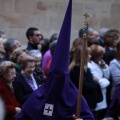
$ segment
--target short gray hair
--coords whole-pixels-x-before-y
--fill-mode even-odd
[[[42,53],[38,50],[31,50],[27,52],[29,53],[28,54],[33,57],[36,58],[41,58],[42,57]]]
[[[5,51],[7,51],[11,50],[11,48],[15,46],[18,41],[18,39],[14,38],[11,38],[7,39],[7,40],[4,44],[3,43]]]
[[[15,68],[15,64],[13,62],[9,61],[4,61],[0,63],[0,73],[2,74],[6,74],[7,73],[9,68]]]

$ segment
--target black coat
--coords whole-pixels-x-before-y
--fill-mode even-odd
[[[28,51],[33,50],[38,50],[38,47],[37,46],[32,44],[33,43],[28,42],[27,48],[26,48]]]
[[[116,50],[110,50],[109,46],[108,48],[107,46],[105,49],[105,52],[103,56],[103,60],[105,61],[108,66],[112,60],[116,57]]]
[[[10,58],[8,54],[4,54],[6,55],[4,57],[0,59],[0,62],[6,61],[10,61]]]
[[[100,86],[97,82],[93,80],[93,76],[89,68],[88,68],[86,72],[84,72],[83,85],[82,93],[85,98],[87,102],[89,107],[91,108],[89,109],[95,109],[96,105],[96,103],[100,102],[104,99],[103,98]],[[79,78],[80,70],[79,66],[75,66],[70,73],[70,76],[71,80],[76,87],[78,88],[79,86]]]
[[[28,99],[33,92],[33,90],[30,86],[26,81],[22,74],[20,74],[22,73],[18,74],[13,83],[13,85],[15,92],[17,98],[21,105]],[[35,79],[38,86],[41,85],[41,80],[38,78],[41,78],[36,75],[33,75]]]

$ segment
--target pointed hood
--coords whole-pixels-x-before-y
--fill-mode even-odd
[[[70,0],[68,6],[64,19],[61,29],[58,39],[58,40],[55,50],[53,57],[53,58],[49,72],[50,71],[51,73],[51,71],[55,71],[55,70],[59,71],[63,73],[68,73],[69,58],[70,40],[71,30],[71,26],[72,10],[72,0]]]
[[[69,60],[69,51],[70,41],[71,21],[71,16],[72,4],[72,0],[69,0],[68,8],[67,9],[64,20],[62,26],[59,36],[58,40],[54,53],[53,60],[51,64],[50,70],[48,76],[48,77],[45,83],[35,91],[25,103],[22,107],[22,111],[18,116],[16,120],[26,120],[24,119],[33,120],[73,120],[72,118],[73,114],[76,114],[77,104],[78,95],[78,91],[69,78],[68,66]],[[90,111],[84,98],[82,96],[82,103],[81,105],[82,109],[81,114],[84,114],[80,117],[84,119],[88,119],[92,120],[93,116],[92,116]]]

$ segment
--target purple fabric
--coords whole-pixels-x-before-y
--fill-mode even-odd
[[[48,50],[44,55],[42,61],[42,68],[45,74],[46,67],[48,63],[52,56],[50,52],[50,50]]]
[[[76,114],[77,104],[78,95],[78,91],[77,89],[70,80],[69,77],[68,67],[69,61],[69,50],[70,42],[71,22],[72,2],[72,0],[69,0],[69,4],[67,10],[63,23],[59,36],[56,48],[53,56],[53,60],[51,64],[50,71],[48,75],[48,77],[45,83],[33,93],[27,101],[22,107],[22,112],[18,115],[16,120],[72,120],[73,113],[74,114]],[[94,120],[94,118],[84,98],[82,96],[81,111],[80,116],[85,120]],[[53,112],[52,116],[45,115],[43,114],[46,102],[48,104],[54,105]]]
[[[72,115],[75,114],[76,114],[77,99],[78,95],[78,91],[69,79],[69,75],[65,76],[62,74],[58,72],[54,72],[54,73],[49,74],[48,78],[46,82],[46,83],[36,90],[22,107],[22,111],[19,115],[16,120],[24,120],[27,115],[27,119],[28,120],[29,117],[31,120],[72,120]],[[81,111],[81,118],[83,118],[85,120],[94,120],[94,118],[87,104],[85,99],[82,96]],[[52,104],[54,104],[53,116],[47,116],[43,115],[44,107],[45,107],[45,103]],[[49,82],[50,81],[52,82]]]
[[[26,81],[33,90],[36,90],[34,85],[32,81],[32,78],[30,77],[25,76],[27,75],[22,74]]]
[[[117,119],[119,114],[120,117],[120,85],[119,83],[116,87],[115,92],[114,90],[114,95],[113,95],[111,103],[107,110],[105,117],[105,118],[108,117],[114,117],[112,118]]]

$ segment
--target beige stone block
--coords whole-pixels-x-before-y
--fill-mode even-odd
[[[47,6],[41,1],[37,1],[36,8],[38,11],[43,11],[47,10]]]
[[[118,18],[113,18],[115,19],[109,18],[101,18],[101,26],[104,27],[111,28],[115,28],[120,30],[120,26],[119,28],[120,25],[120,22],[116,22]]]
[[[0,13],[3,13],[4,11],[4,1],[2,0],[0,0]]]
[[[0,14],[0,18],[3,22],[4,23],[8,25],[8,28],[11,27],[9,28],[14,27],[18,27],[19,28],[24,27],[24,15],[14,14]]]
[[[35,12],[36,0],[15,0],[15,9],[16,13],[20,13],[23,14],[27,13],[31,14]]]
[[[84,4],[80,2],[78,3],[79,2],[75,2],[74,1],[72,10],[73,16],[79,15],[77,16],[81,16],[79,17],[83,16],[83,14],[84,10],[83,12]]]
[[[105,3],[101,2],[92,2],[94,3],[90,2],[86,2],[88,3],[84,3],[84,11],[88,12],[91,16],[92,17],[96,16],[97,17],[103,16],[108,17],[110,17],[110,10],[111,6],[110,2],[103,2]]]
[[[101,18],[99,17],[94,17],[96,16],[89,18],[88,23],[89,21],[89,26],[96,30],[100,29]]]
[[[4,0],[2,4],[4,5],[4,13],[8,14],[12,14],[15,13],[15,7],[14,9],[15,3],[15,1],[13,0]]]
[[[12,37],[19,37],[24,45],[28,42],[25,35],[26,31],[29,27],[38,27],[41,31],[44,36],[50,38],[51,35],[56,32],[59,32],[62,24],[66,9],[69,0],[0,0],[0,29],[6,32],[7,32],[8,36]],[[120,12],[120,0],[73,0],[73,6],[72,13],[73,11],[72,20],[72,29],[71,40],[74,40],[77,36],[78,38],[78,33],[79,29],[83,26],[84,22],[84,19],[83,14],[87,12],[90,16],[88,20],[90,26],[97,30],[101,27],[119,28],[120,24],[119,20]]]
[[[120,4],[112,4],[111,7],[111,17],[112,19],[118,17],[116,18],[120,17]],[[117,19],[116,20],[117,22]]]
[[[10,37],[18,38],[18,39],[21,43],[23,45],[27,45],[28,40],[27,39],[25,33],[26,33],[26,29],[20,28],[11,28],[8,35]]]
[[[0,0],[0,12],[1,14],[6,13],[10,14],[13,13],[14,13],[14,0]]]
[[[78,30],[83,27],[84,22],[84,18],[83,15],[73,15],[72,20],[72,29]]]

